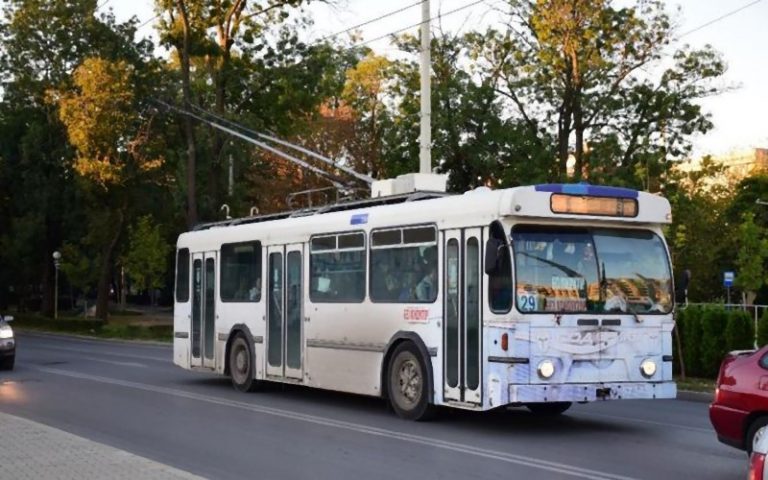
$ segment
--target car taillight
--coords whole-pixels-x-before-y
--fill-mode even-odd
[[[748,480],[763,480],[764,471],[765,465],[765,454],[752,453],[750,460],[750,465],[748,477]]]

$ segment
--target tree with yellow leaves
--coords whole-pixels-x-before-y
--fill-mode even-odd
[[[97,250],[92,257],[97,258],[99,275],[96,312],[97,317],[107,320],[110,288],[115,257],[120,239],[135,213],[146,186],[162,181],[163,157],[154,152],[160,152],[160,137],[151,135],[151,118],[140,115],[140,103],[137,97],[134,67],[123,61],[112,61],[99,58],[87,58],[73,73],[74,90],[52,95],[59,108],[59,117],[66,128],[69,141],[76,150],[75,169],[90,200],[91,209],[88,213],[89,245]]]

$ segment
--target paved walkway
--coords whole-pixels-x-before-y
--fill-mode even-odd
[[[156,480],[177,479],[191,480],[201,478],[191,474],[139,456],[76,436],[63,431],[18,417],[0,413],[0,479],[28,480],[47,479],[70,479],[74,480],[89,479],[123,479],[127,480],[144,479]]]

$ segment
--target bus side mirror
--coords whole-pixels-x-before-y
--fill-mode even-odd
[[[499,254],[500,248],[504,247],[503,244],[499,239],[493,238],[489,238],[486,243],[485,248],[485,254],[484,269],[486,274],[491,275],[495,273],[498,268]]]

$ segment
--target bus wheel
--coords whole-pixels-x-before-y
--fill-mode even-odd
[[[429,404],[429,391],[431,387],[429,384],[426,369],[417,349],[411,342],[404,342],[397,346],[391,357],[388,372],[388,394],[392,407],[401,418],[412,420],[426,420],[434,415],[434,406]]]
[[[571,406],[573,402],[552,402],[548,403],[530,403],[525,405],[533,414],[543,416],[556,416],[561,414],[568,410]]]
[[[238,334],[233,341],[230,347],[229,358],[229,369],[232,383],[235,389],[244,392],[256,391],[259,382],[254,378],[254,372],[253,357],[249,343],[243,334]]]

